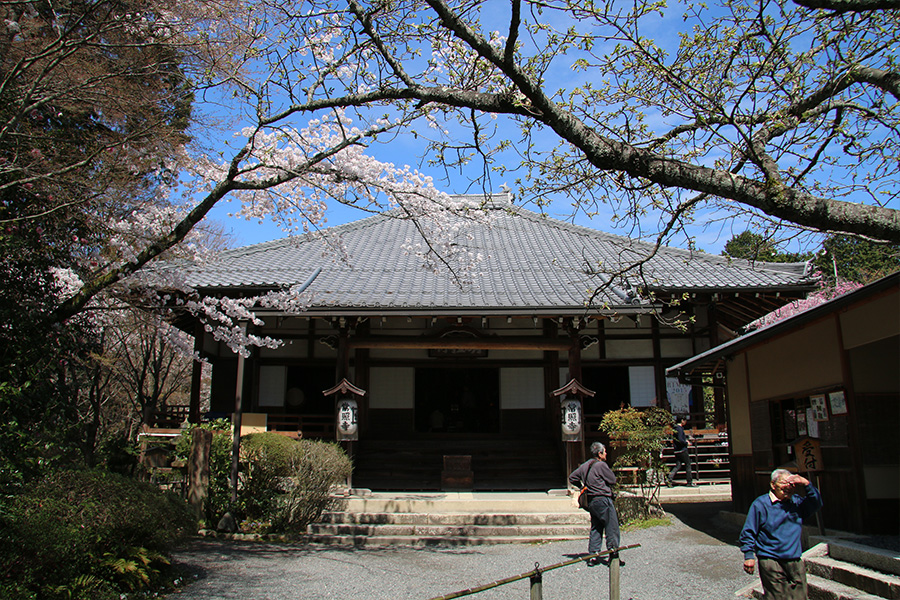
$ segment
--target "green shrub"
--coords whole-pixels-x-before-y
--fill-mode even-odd
[[[336,501],[330,493],[334,486],[346,481],[352,470],[351,461],[337,444],[310,440],[302,440],[298,443],[302,449],[293,465],[289,488],[286,493],[278,498],[271,520],[273,531],[301,532],[305,530],[307,525],[316,521],[324,511],[333,507]]]
[[[179,460],[189,461],[193,430],[199,428],[213,432],[213,436],[210,451],[210,464],[209,485],[204,503],[203,517],[207,526],[215,527],[221,517],[231,509],[230,477],[232,458],[232,438],[230,422],[224,419],[219,419],[206,423],[190,425],[176,441],[175,455]]]
[[[352,468],[350,460],[337,444],[310,440],[297,440],[272,432],[253,433],[242,437],[237,506],[232,506],[230,498],[230,482],[232,442],[230,431],[222,431],[221,426],[230,427],[226,421],[218,425],[201,425],[215,431],[210,456],[210,488],[205,507],[207,525],[214,527],[225,513],[231,511],[236,519],[268,524],[263,530],[282,532],[301,531],[335,503],[330,493],[333,487],[347,479]],[[190,428],[176,443],[176,455],[186,460],[190,452]]]
[[[271,530],[281,532],[302,531],[332,505],[333,499],[330,493],[334,486],[346,480],[351,470],[350,460],[339,446],[333,443],[308,440],[296,440],[271,432],[250,434],[242,438],[242,457],[243,469],[239,494],[245,518],[270,522]]]
[[[111,473],[98,471],[64,471],[50,474],[37,482],[9,504],[9,512],[3,515],[3,546],[0,550],[0,565],[7,575],[5,591],[10,594],[15,589],[18,597],[63,598],[117,598],[119,591],[136,590],[134,580],[149,585],[165,563],[164,556],[178,540],[197,529],[190,510],[182,500],[153,486]],[[142,557],[126,577],[116,570],[124,565],[119,560],[133,560],[136,555]]]
[[[303,445],[298,441],[275,433],[266,432],[247,435],[241,438],[241,460],[242,466],[240,495],[243,516],[248,519],[265,519],[271,515],[279,498],[291,487],[290,480],[303,453]]]
[[[611,448],[615,454],[614,467],[635,467],[639,469],[636,478],[640,493],[640,499],[623,508],[627,514],[638,515],[642,513],[645,518],[656,515],[660,509],[659,492],[665,465],[661,455],[665,441],[671,434],[672,415],[665,409],[654,407],[641,411],[629,407],[606,413],[601,422],[600,429],[609,435]]]

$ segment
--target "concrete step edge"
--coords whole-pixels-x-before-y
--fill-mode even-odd
[[[313,535],[336,535],[369,536],[369,537],[406,535],[413,536],[454,536],[477,537],[520,537],[525,536],[534,537],[557,536],[586,537],[589,533],[589,526],[546,527],[542,526],[526,527],[439,526],[429,525],[367,525],[315,524],[308,527],[308,532]]]
[[[567,498],[556,498],[545,500],[537,500],[528,502],[506,501],[497,502],[486,500],[378,500],[349,499],[344,507],[345,512],[364,513],[403,513],[458,514],[472,513],[489,514],[519,514],[542,513],[579,514],[580,509],[571,506],[571,501]]]
[[[812,556],[805,559],[808,573],[850,586],[860,590],[883,598],[900,599],[900,577],[878,571],[862,566],[835,559],[829,556]]]
[[[543,543],[557,541],[567,541],[575,539],[583,539],[585,535],[571,536],[508,536],[486,537],[449,536],[324,536],[310,535],[307,542],[313,545],[359,547],[404,546],[420,547],[435,546],[467,546],[516,543],[523,544]]]
[[[833,581],[814,575],[807,574],[808,594],[809,600],[883,600],[883,597],[867,593],[863,591],[841,583]]]
[[[525,513],[521,514],[489,513],[368,513],[332,512],[323,513],[319,521],[323,523],[372,524],[416,524],[439,525],[577,525],[589,523],[589,516],[585,511],[577,513]]]

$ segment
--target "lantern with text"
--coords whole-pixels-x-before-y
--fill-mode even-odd
[[[343,378],[340,383],[331,389],[323,391],[323,395],[328,396],[334,395],[339,397],[335,406],[336,412],[336,441],[353,441],[358,440],[358,402],[354,397],[362,397],[367,393]]]
[[[358,405],[355,399],[345,398],[338,401],[337,408],[337,419],[338,439],[345,440],[358,440],[358,424],[357,420],[358,410]]]
[[[583,419],[582,400],[583,396],[593,397],[596,393],[582,385],[577,380],[573,379],[564,386],[551,393],[555,397],[566,396],[560,400],[562,441],[575,442],[583,440]]]

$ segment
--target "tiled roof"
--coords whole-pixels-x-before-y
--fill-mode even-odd
[[[603,282],[588,269],[612,271],[649,253],[651,245],[546,217],[495,199],[492,224],[474,226],[467,247],[485,256],[471,282],[460,287],[449,275],[424,269],[421,259],[402,250],[405,240],[419,238],[413,223],[390,212],[325,230],[341,239],[350,261],[345,263],[334,257],[319,234],[283,239],[222,252],[217,261],[188,267],[188,283],[205,291],[288,287],[304,283],[317,268],[323,269],[309,289],[315,296],[313,309],[470,311],[583,310],[590,292]],[[803,263],[785,264],[750,263],[714,255],[664,247],[644,267],[644,285],[667,291],[756,291],[771,292],[806,289],[811,282]],[[632,274],[627,281],[619,280],[596,303],[622,307],[629,286],[638,286],[641,280]]]

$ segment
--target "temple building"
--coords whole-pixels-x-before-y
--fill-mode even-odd
[[[692,425],[727,432],[726,400],[720,392],[705,399],[700,387],[666,377],[666,369],[735,337],[745,324],[816,288],[807,264],[752,263],[704,253],[651,245],[550,218],[513,205],[505,196],[492,196],[486,203],[490,219],[467,222],[465,248],[482,256],[471,276],[426,269],[409,244],[419,235],[415,224],[398,212],[387,212],[313,234],[225,251],[214,261],[189,267],[187,281],[204,295],[247,296],[308,284],[313,304],[293,315],[262,307],[254,312],[266,323],[247,331],[285,341],[278,349],[256,348],[248,358],[239,357],[196,322],[184,321],[178,325],[196,336],[197,349],[212,363],[211,415],[240,417],[241,425],[342,442],[354,459],[353,487],[386,490],[437,490],[452,487],[479,490],[542,490],[565,487],[567,471],[582,459],[590,442],[604,437],[597,427],[604,413],[622,406],[645,407],[659,405],[690,416]],[[199,419],[199,373],[195,379],[191,419]],[[329,252],[327,239],[340,241],[342,259]],[[644,260],[640,267],[618,276],[620,268]],[[484,196],[455,197],[485,205]]]

